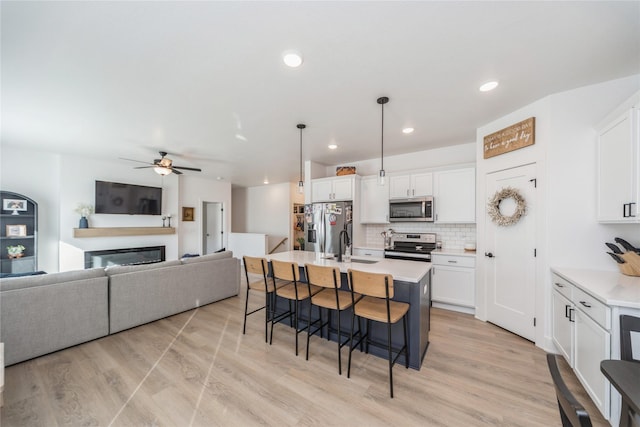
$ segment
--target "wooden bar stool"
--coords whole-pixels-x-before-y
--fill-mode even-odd
[[[352,318],[350,346],[348,364],[348,379],[350,375],[351,360],[354,347],[365,340],[367,353],[369,344],[383,347],[384,343],[372,341],[370,335],[370,323],[373,321],[387,324],[387,340],[386,347],[388,351],[390,395],[393,399],[393,385],[392,368],[400,355],[404,353],[405,361],[405,366],[408,370],[407,327],[407,314],[411,304],[391,300],[394,295],[393,277],[387,274],[371,273],[348,269],[348,277],[354,306]],[[391,326],[399,321],[401,318],[403,322],[403,329],[404,345],[399,349],[392,348],[391,335]],[[354,330],[355,317],[367,319],[366,333],[358,332],[359,337],[358,342],[354,344]],[[361,299],[355,300],[358,294],[364,295]],[[392,352],[397,352],[394,358]]]
[[[293,325],[295,329],[295,337],[296,357],[298,354],[298,334],[309,328],[318,321],[322,323],[321,318],[313,322],[311,318],[311,304],[309,300],[308,316],[307,321],[306,328],[299,328],[300,312],[300,302],[309,299],[314,295],[321,291],[322,288],[305,283],[300,282],[300,274],[298,265],[296,263],[271,260],[273,276],[274,286],[277,279],[283,281],[287,284],[275,287],[275,295],[294,302],[294,310],[283,313],[272,317],[271,324],[271,333],[270,344],[272,343],[273,335],[273,325],[283,320],[284,318],[293,316]]]
[[[319,307],[320,311],[323,308],[327,309],[328,317],[327,321],[320,325],[319,329],[328,326],[328,340],[330,337],[331,329],[331,310],[337,311],[337,331],[338,353],[338,363],[339,373],[341,376],[341,350],[343,346],[350,342],[351,333],[342,341],[343,332],[341,329],[341,312],[353,306],[352,294],[348,291],[338,289],[341,285],[339,269],[335,267],[321,266],[310,264],[305,264],[305,270],[308,283],[322,288],[322,290],[311,297],[311,303]],[[313,333],[308,330],[307,343],[307,360],[309,351],[309,338]],[[356,302],[361,296],[355,295]]]
[[[255,313],[264,309],[265,311],[265,342],[268,342],[268,326],[273,316],[274,302],[274,290],[275,283],[267,279],[268,271],[268,264],[265,258],[243,256],[243,260],[247,285],[244,316],[243,334],[246,334],[246,328],[247,316]],[[265,301],[265,305],[248,313],[248,305],[250,290],[256,291],[264,294]]]

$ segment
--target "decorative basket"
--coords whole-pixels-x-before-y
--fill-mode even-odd
[[[356,174],[356,167],[354,166],[342,166],[336,168],[336,176],[340,176],[347,175]]]
[[[618,264],[622,274],[630,276],[640,276],[640,254],[632,251],[627,252],[619,255],[625,262],[624,264]]]

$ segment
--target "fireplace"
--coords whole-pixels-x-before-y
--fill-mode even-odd
[[[99,267],[106,267],[116,265],[131,265],[155,263],[165,261],[165,246],[157,246],[153,247],[128,248],[92,251],[88,251],[84,253],[85,265],[85,269]]]

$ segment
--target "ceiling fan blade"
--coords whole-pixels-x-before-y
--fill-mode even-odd
[[[172,168],[171,169],[171,170],[173,173],[178,175],[183,174],[183,173],[175,169],[175,167],[174,167]]]
[[[130,161],[137,162],[139,163],[150,164],[149,162],[143,161],[133,159],[123,158],[121,157],[118,159]]]
[[[195,171],[201,172],[202,170],[199,168],[184,167],[180,166],[175,166],[175,165],[171,167],[175,169],[179,169]]]

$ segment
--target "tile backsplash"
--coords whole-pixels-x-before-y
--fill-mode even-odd
[[[384,230],[392,229],[396,232],[403,233],[436,233],[438,240],[442,241],[442,245],[444,249],[464,249],[465,242],[476,242],[476,224],[446,224],[424,223],[396,223],[387,225],[365,225],[366,241],[366,247],[384,247],[384,240],[381,234]]]

